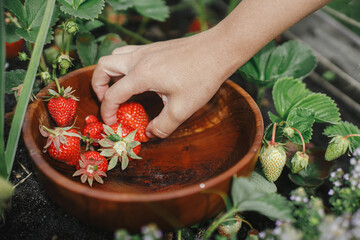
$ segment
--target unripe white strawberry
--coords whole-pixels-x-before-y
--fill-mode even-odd
[[[269,143],[268,145],[263,145],[263,146],[260,153],[260,161],[262,165],[263,169],[263,171],[267,179],[271,182],[275,182],[279,177],[280,176],[286,162],[286,152],[284,148],[281,144],[277,143],[273,144]]]

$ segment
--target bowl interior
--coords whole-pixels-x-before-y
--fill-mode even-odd
[[[142,144],[140,155],[143,159],[130,161],[128,168],[122,172],[118,166],[109,172],[104,185],[94,183],[92,188],[101,189],[109,192],[132,193],[166,192],[201,183],[217,176],[230,169],[240,161],[244,155],[248,153],[256,137],[262,134],[257,130],[260,128],[253,109],[249,105],[249,96],[241,89],[246,95],[239,93],[239,87],[234,88],[235,84],[227,82],[208,103],[185,122],[169,137],[165,139],[154,139]],[[93,68],[87,68],[81,71],[76,71],[67,75],[60,80],[60,84],[65,87],[70,86],[76,89],[75,95],[79,98],[76,125],[80,131],[84,125],[84,120],[87,115],[92,114],[99,116],[99,110],[100,104],[91,88],[90,83]],[[41,101],[41,97],[47,94],[47,87],[38,94],[38,100],[33,103],[31,119],[31,136],[35,143],[36,150],[40,152],[47,140],[41,135],[38,129],[39,124],[54,127],[55,125],[47,111],[46,102]],[[147,92],[133,97],[133,100],[141,103],[151,119],[159,113],[163,107],[161,99],[154,93]],[[79,184],[80,177],[72,178],[74,168],[53,160],[47,153],[42,153],[40,159],[35,159],[36,162],[45,161],[64,177],[72,180],[75,184]],[[47,86],[55,89],[54,85]]]

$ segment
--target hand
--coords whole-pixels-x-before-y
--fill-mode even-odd
[[[148,91],[154,91],[162,98],[164,105],[162,112],[150,122],[147,128],[147,135],[151,137],[156,136],[164,138],[170,134],[184,121],[207,102],[213,96],[220,86],[233,72],[247,61],[258,51],[276,36],[280,34],[292,25],[309,14],[332,0],[278,0],[274,1],[262,0],[243,0],[226,18],[214,27],[202,33],[185,38],[140,46],[128,46],[116,49],[111,56],[101,57],[94,72],[92,82],[93,89],[102,103],[101,108],[101,115],[106,124],[116,123],[116,112],[119,105],[127,100],[133,95]],[[108,84],[111,79],[116,81],[110,88]]]
[[[132,96],[147,91],[155,91],[162,99],[164,107],[160,114],[149,123],[146,133],[149,137],[158,137],[165,138],[175,130],[179,125],[210,100],[223,82],[228,76],[224,71],[225,62],[220,57],[224,54],[214,51],[213,42],[208,39],[210,32],[200,34],[186,38],[162,42],[141,46],[126,46],[114,50],[112,55],[100,58],[92,77],[92,86],[101,103],[101,113],[104,123],[109,124],[116,122],[116,112],[119,105],[127,100]],[[113,85],[109,87],[110,79],[116,80]]]

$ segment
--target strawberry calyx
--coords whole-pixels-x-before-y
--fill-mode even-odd
[[[53,143],[55,147],[59,152],[60,150],[60,144],[67,145],[67,141],[66,136],[73,137],[77,137],[82,138],[79,134],[67,131],[73,128],[73,126],[66,127],[60,128],[62,127],[57,127],[53,129],[50,129],[43,125],[39,125],[39,130],[42,136],[46,137],[47,141],[44,147],[44,151],[45,153],[52,143]]]
[[[102,160],[96,160],[92,158],[86,159],[83,154],[82,156],[81,154],[81,158],[79,161],[79,165],[80,169],[79,169],[72,175],[73,177],[77,176],[81,176],[81,182],[84,183],[87,181],[91,188],[94,180],[101,184],[105,183],[104,182],[102,178],[102,176],[107,177],[106,173],[105,172],[100,170],[99,166],[102,162]]]
[[[124,170],[127,168],[129,161],[129,157],[133,159],[143,159],[135,154],[133,150],[136,146],[140,145],[140,142],[134,140],[137,130],[132,131],[126,136],[122,138],[122,128],[120,124],[117,129],[116,133],[111,127],[104,124],[103,128],[106,135],[103,135],[104,138],[98,141],[102,148],[98,150],[102,151],[99,153],[103,156],[111,158],[109,163],[108,170],[110,170],[115,167],[118,161],[122,162],[121,163],[121,169]]]
[[[48,101],[53,98],[65,97],[63,98],[68,99],[72,99],[76,101],[79,101],[79,99],[72,94],[77,90],[73,90],[72,87],[68,86],[65,90],[64,87],[60,87],[58,91],[59,92],[54,91],[53,89],[49,89],[48,92],[48,96],[43,97],[44,101]]]

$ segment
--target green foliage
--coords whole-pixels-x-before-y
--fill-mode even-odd
[[[256,190],[261,192],[268,193],[275,193],[277,192],[277,188],[275,184],[271,182],[270,182],[261,174],[256,171],[254,171],[250,177],[249,181],[255,186]]]
[[[78,35],[76,42],[77,51],[83,66],[87,66],[91,65],[96,64],[99,58],[103,56],[108,55],[116,48],[126,45],[126,43],[116,34],[107,34],[101,41],[99,47],[93,35],[89,32],[83,32]]]
[[[295,128],[300,131],[302,135],[305,142],[306,143],[308,143],[312,136],[312,127],[315,121],[314,115],[314,111],[310,109],[302,108],[293,108],[290,112],[286,120],[287,124],[292,127]],[[302,144],[301,138],[299,134],[295,133],[293,137],[288,137],[289,140],[300,145]]]
[[[289,220],[293,217],[291,217],[292,207],[286,199],[280,195],[276,193],[270,192],[263,192],[258,189],[255,184],[248,179],[244,178],[238,178],[234,177],[231,190],[231,195],[234,206],[237,210],[241,212],[246,211],[256,211],[270,218],[275,219]]]
[[[17,88],[21,85],[23,84],[26,73],[26,71],[21,69],[16,69],[18,70],[14,70],[5,73],[5,93],[7,94],[11,94],[15,92],[15,95],[18,96],[19,94],[18,90]],[[32,93],[35,95],[38,91],[39,93],[40,89],[39,85],[35,82],[33,87],[32,89]]]
[[[134,8],[137,12],[146,17],[159,21],[163,21],[167,18],[169,17],[169,9],[164,0],[129,0],[131,1],[123,0],[105,0],[116,10],[126,10],[130,8]]]
[[[8,11],[14,15],[17,19],[20,26],[16,30],[16,34],[23,38],[29,42],[34,43],[39,32],[43,17],[45,12],[46,0],[25,0],[24,6],[20,0],[5,0],[4,4]],[[56,22],[58,18],[58,11],[56,7],[50,21],[50,29],[47,33],[45,43],[49,43],[52,39],[52,32],[51,28]]]
[[[11,183],[6,180],[0,176],[0,222],[1,222],[3,214],[4,209],[8,207],[9,203],[14,191],[14,188]]]
[[[15,42],[21,39],[21,37],[20,36],[16,34],[16,31],[17,27],[13,24],[8,24],[5,26],[6,32],[6,42],[11,43]]]
[[[316,65],[316,59],[311,50],[306,44],[296,41],[289,41],[276,48],[273,42],[270,43],[261,50],[245,64],[239,69],[239,72],[247,81],[256,83],[259,87],[272,87],[279,78],[286,77],[303,78],[312,72]]]
[[[281,125],[285,123],[285,126],[293,127],[300,131],[306,143],[308,143],[312,136],[312,127],[315,122],[326,122],[336,124],[340,119],[340,113],[334,101],[329,97],[320,93],[314,93],[307,89],[304,83],[297,79],[290,77],[285,77],[278,80],[275,84],[272,92],[275,108],[279,116],[269,113],[270,120]],[[295,143],[301,144],[301,140],[299,134],[294,134],[294,136],[288,138]]]
[[[61,5],[60,9],[65,13],[78,18],[85,19],[94,19],[98,17],[104,7],[105,3],[104,0],[58,0]]]
[[[339,135],[344,137],[351,134],[360,134],[360,130],[358,127],[351,123],[344,121],[342,121],[337,124],[328,126],[324,131],[323,134],[329,137],[334,137]],[[350,140],[350,146],[349,148],[350,152],[354,152],[352,151],[359,147],[360,147],[360,137],[349,137],[348,140]]]

